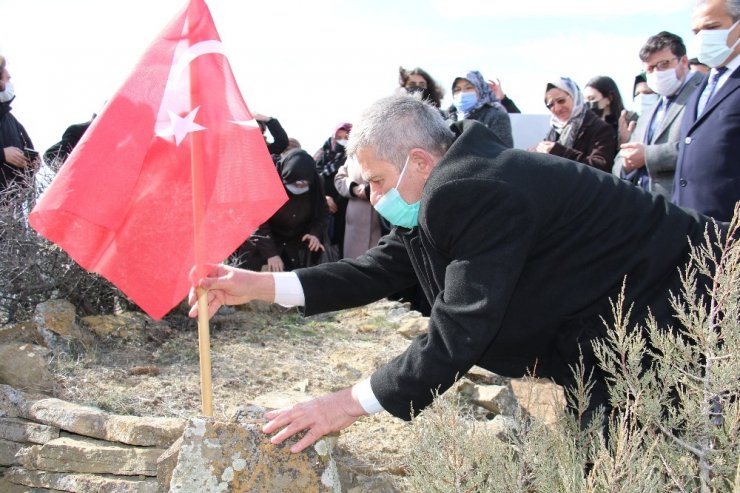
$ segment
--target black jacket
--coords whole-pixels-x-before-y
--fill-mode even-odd
[[[12,115],[11,111],[10,102],[0,103],[0,150],[10,146],[19,148],[21,151],[25,148],[33,149],[33,144],[30,137],[21,123]],[[0,191],[4,191],[12,182],[27,179],[36,171],[30,168],[22,169],[16,167],[4,161],[4,157],[0,154],[0,158],[3,158],[0,164]]]
[[[660,323],[673,323],[667,290],[679,293],[680,281],[677,267],[687,263],[689,252],[688,237],[696,243],[702,239],[708,219],[688,212],[616,178],[579,163],[548,155],[503,148],[480,123],[462,121],[462,132],[428,178],[421,201],[419,226],[411,230],[396,228],[363,257],[296,271],[305,291],[305,312],[309,314],[365,304],[407,287],[418,278],[432,306],[428,333],[417,337],[405,352],[375,372],[371,378],[372,389],[384,408],[396,416],[409,419],[411,406],[416,413],[431,402],[433,390],[444,391],[475,364],[504,376],[519,377],[531,372],[568,384],[571,374],[567,365],[577,362],[580,345],[587,365],[595,364],[589,341],[606,333],[600,317],[610,320],[610,299],[617,297],[626,275],[626,302],[634,304],[633,319],[642,319],[649,308]]]

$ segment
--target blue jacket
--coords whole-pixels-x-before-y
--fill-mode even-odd
[[[721,221],[727,221],[731,219],[736,201],[740,200],[740,68],[737,68],[710,100],[703,113],[697,119],[697,104],[707,82],[700,86],[688,102],[683,118],[679,143],[679,152],[674,181],[674,190],[672,201],[680,206],[690,208]]]

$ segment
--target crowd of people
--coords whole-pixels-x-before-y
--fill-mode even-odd
[[[728,220],[740,195],[740,171],[735,161],[739,123],[731,118],[718,118],[736,107],[737,52],[728,43],[732,27],[722,39],[714,35],[723,30],[714,29],[698,31],[707,44],[702,60],[688,59],[684,42],[680,37],[665,31],[650,37],[638,54],[645,70],[636,76],[632,96],[639,111],[627,111],[616,83],[609,76],[594,76],[582,89],[569,76],[543,82],[543,103],[551,114],[550,129],[530,151],[564,157],[614,174],[630,183],[721,220]],[[299,180],[309,184],[303,188],[285,179],[287,157],[295,161],[297,154],[288,152],[302,147],[297,139],[288,134],[276,118],[254,114],[289,195],[289,203],[261,228],[234,255],[237,265],[270,270],[292,269],[320,262],[357,257],[376,245],[381,237],[390,230],[390,225],[370,204],[369,186],[346,159],[346,148],[353,124],[340,122],[323,145],[310,156],[301,153],[301,160],[312,159],[316,175]],[[509,113],[521,112],[504,92],[500,81],[486,80],[479,70],[470,70],[455,77],[449,87],[453,105],[443,108],[444,88],[426,71],[419,67],[410,70],[399,68],[399,92],[415,95],[435,107],[449,124],[464,120],[475,120],[488,127],[506,148],[514,145]],[[0,56],[0,145],[4,151],[0,172],[1,189],[32,175],[41,162],[24,127],[12,116],[10,104],[15,96],[5,59]],[[64,161],[93,120],[68,127],[60,141],[43,154],[44,162],[53,167]],[[308,201],[303,193],[323,195],[325,201]],[[300,214],[286,215],[286,210],[300,209]],[[253,247],[268,242],[272,245],[269,249]],[[713,163],[702,164],[710,154]],[[735,8],[730,0],[727,9]]]
[[[723,60],[706,60],[707,54],[719,47],[708,45],[701,56],[711,67],[695,59],[688,60],[685,42],[677,35],[664,31],[648,38],[638,55],[644,70],[636,76],[631,97],[640,111],[628,111],[615,81],[609,76],[596,76],[586,82],[582,90],[572,78],[562,77],[543,83],[543,101],[551,116],[549,132],[529,151],[563,157],[615,175],[636,186],[723,221],[729,220],[740,194],[740,171],[736,156],[739,122],[726,120],[718,127],[712,114],[727,114],[735,109],[738,94],[734,94],[738,58],[726,39]],[[311,182],[323,189],[325,205],[312,203],[312,207],[325,207],[327,231],[318,237],[325,252],[322,261],[358,257],[374,246],[392,226],[370,203],[370,186],[346,159],[346,147],[352,128],[352,123],[341,122],[313,157],[318,177]],[[435,108],[449,125],[465,120],[475,120],[486,126],[506,148],[514,145],[509,113],[519,113],[518,106],[504,94],[500,81],[486,80],[480,71],[472,70],[455,77],[449,87],[452,98],[452,106],[441,107],[445,92],[441,84],[422,68],[399,69],[399,92],[420,98]],[[706,110],[692,106],[688,114],[685,110],[693,95],[697,103],[708,98],[709,91],[713,100]],[[294,232],[294,240],[309,248],[308,240],[300,240],[310,228],[308,222]],[[705,166],[711,148],[711,156],[722,153],[715,166]],[[284,146],[276,146],[278,139],[273,135],[271,152],[281,154]],[[705,143],[691,136],[697,131],[713,138]],[[285,258],[279,265],[309,266]],[[400,297],[412,301],[416,295],[413,289]],[[715,74],[722,74],[717,79],[718,86],[727,85],[724,91],[712,84]],[[690,120],[700,124],[695,131]],[[291,202],[295,194],[288,189]],[[307,263],[311,255],[302,255]]]
[[[608,377],[598,366],[592,343],[603,339],[614,320],[612,301],[621,294],[633,320],[642,321],[649,313],[660,330],[686,331],[673,315],[672,294],[681,291],[683,269],[690,259],[690,244],[723,244],[740,190],[740,2],[736,0],[698,0],[692,17],[701,62],[710,69],[707,75],[691,70],[683,39],[664,31],[649,37],[639,54],[645,72],[636,77],[633,96],[641,100],[639,117],[625,110],[612,79],[597,76],[583,90],[569,77],[543,82],[543,102],[552,114],[550,132],[529,151],[513,149],[506,115],[516,107],[503,101],[500,81],[487,81],[473,70],[452,81],[454,108],[440,109],[439,85],[422,70],[401,71],[401,87],[420,98],[400,94],[375,101],[353,125],[345,153],[369,187],[356,189],[392,227],[378,245],[359,257],[286,272],[255,272],[220,264],[192,283],[206,292],[209,317],[220,308],[256,299],[302,307],[306,315],[362,305],[417,285],[431,307],[428,330],[415,338],[404,352],[351,387],[302,403],[266,413],[265,431],[275,444],[304,431],[290,451],[299,452],[330,432],[339,431],[365,415],[383,411],[408,420],[475,365],[512,378],[534,373],[572,389],[579,384],[572,368],[580,364],[593,381],[585,409],[570,409],[582,423],[603,423],[610,408]],[[696,278],[698,292],[708,292],[708,277]],[[719,410],[735,397],[714,395]],[[190,294],[191,317],[198,313],[194,287]]]
[[[627,277],[626,300],[636,316],[651,313],[660,324],[671,320],[670,290],[679,291],[681,279],[677,269],[689,259],[687,241],[702,242],[707,225],[719,225],[715,231],[723,236],[740,194],[740,0],[698,0],[692,20],[699,48],[698,60],[688,60],[684,39],[663,30],[648,38],[638,55],[644,70],[635,77],[633,93],[639,112],[628,112],[612,77],[594,76],[582,88],[569,76],[543,81],[541,98],[551,115],[549,132],[530,150],[514,150],[510,113],[520,112],[498,81],[488,80],[476,69],[461,73],[449,85],[453,106],[442,108],[444,88],[423,69],[400,69],[398,93],[374,103],[357,122],[339,122],[321,147],[311,154],[273,118],[255,113],[289,200],[234,253],[234,266],[218,265],[195,284],[208,289],[210,316],[221,306],[257,299],[304,306],[307,314],[354,306],[401,293],[431,316],[428,333],[417,338],[406,352],[357,385],[326,397],[269,414],[265,432],[278,431],[276,443],[299,431],[309,431],[292,450],[301,450],[328,432],[344,428],[362,415],[384,410],[406,419],[429,404],[434,390],[443,391],[474,364],[507,376],[520,376],[537,365],[539,373],[567,386],[574,383],[568,369],[580,359],[596,373],[591,410],[608,402],[605,382],[587,342],[604,336],[603,320],[609,318],[609,303]],[[0,55],[0,186],[4,189],[37,170],[41,160],[23,126],[12,115],[13,88],[5,59]],[[63,161],[90,122],[70,127],[60,142],[43,154],[46,161]]]

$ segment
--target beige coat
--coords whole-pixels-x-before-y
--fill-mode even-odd
[[[350,193],[350,187],[352,183],[366,185],[366,182],[362,179],[356,166],[349,166],[350,160],[337,170],[334,183],[339,194],[349,199],[345,217],[344,258],[354,258],[363,254],[369,249],[377,245],[382,234],[378,215],[368,200],[357,198]]]

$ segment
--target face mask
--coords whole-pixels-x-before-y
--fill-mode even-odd
[[[662,70],[664,71],[655,70],[651,73],[647,73],[647,83],[649,88],[659,95],[667,97],[673,95],[681,87],[682,81],[677,78],[675,69]]]
[[[702,30],[697,33],[694,40],[697,46],[698,58],[700,62],[713,68],[718,67],[728,59],[740,41],[739,38],[732,47],[727,47],[727,41],[730,31],[736,27],[740,20],[728,29]]]
[[[344,147],[346,147],[348,140],[346,139],[337,139],[335,143]]]
[[[477,96],[475,92],[462,92],[462,91],[453,96],[453,103],[457,109],[464,113],[467,113],[474,108],[478,100]]]
[[[5,85],[5,90],[0,93],[0,103],[11,101],[15,97],[14,88],[11,82],[9,80]]]
[[[300,195],[305,193],[309,191],[311,187],[299,187],[293,184],[285,184],[285,187],[291,194],[296,195]]]
[[[589,109],[594,112],[597,116],[602,117],[604,112],[604,109],[599,107],[599,102],[597,101],[590,101],[586,103],[586,104]]]
[[[639,108],[640,115],[645,114],[656,104],[659,98],[658,94],[644,94],[640,93],[634,98],[636,106]]]
[[[401,196],[397,189],[405,173],[410,155],[405,162],[404,167],[394,188],[385,193],[381,198],[374,206],[376,211],[393,225],[408,228],[412,228],[418,225],[418,217],[420,205],[420,200],[412,204],[408,204]]]

